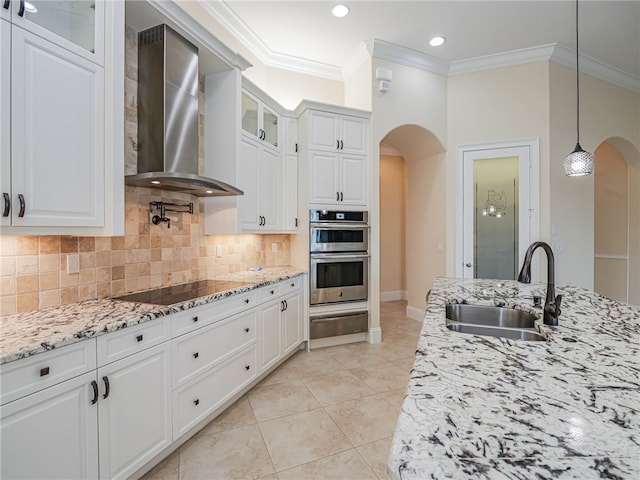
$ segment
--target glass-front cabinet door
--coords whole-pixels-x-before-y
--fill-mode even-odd
[[[242,130],[258,138],[258,102],[254,99],[245,93],[242,93]]]
[[[268,143],[276,147],[277,147],[278,137],[278,116],[267,108],[263,106],[262,117],[263,140]]]
[[[2,0],[3,10],[10,10],[12,23],[66,49],[82,56],[103,66],[104,12],[104,0]]]

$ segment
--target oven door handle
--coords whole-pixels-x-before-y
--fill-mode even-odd
[[[370,229],[370,225],[364,224],[344,223],[346,224],[338,223],[310,223],[310,228],[315,229],[340,229],[345,230],[350,229],[348,230],[354,229],[352,230],[361,229]]]
[[[309,257],[313,260],[325,260],[323,259],[332,260],[343,260],[356,259],[369,258],[371,254],[361,254],[313,254]]]

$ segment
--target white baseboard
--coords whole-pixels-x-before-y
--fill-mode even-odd
[[[406,316],[409,318],[422,322],[424,318],[425,314],[425,313],[424,309],[414,308],[416,307],[407,306],[406,311]]]
[[[381,329],[380,327],[377,327],[370,329],[368,333],[367,334],[367,342],[371,344],[374,344],[381,343]]]
[[[387,292],[380,292],[380,301],[388,301],[407,300],[407,291],[391,291]]]

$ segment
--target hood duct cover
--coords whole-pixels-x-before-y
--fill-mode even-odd
[[[198,175],[198,153],[199,149],[198,128],[198,49],[169,27],[163,24],[139,33],[138,70],[138,174],[125,176],[125,184],[182,192],[203,197],[229,195],[243,195],[242,191],[223,182]]]

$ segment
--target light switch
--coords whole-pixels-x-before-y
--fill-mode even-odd
[[[216,246],[216,257],[221,257],[222,255],[222,245],[218,244]]]

